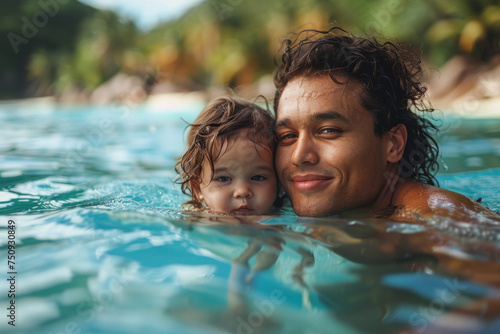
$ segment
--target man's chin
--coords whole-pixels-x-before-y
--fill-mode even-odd
[[[299,216],[312,217],[318,217],[333,216],[341,213],[341,211],[336,209],[336,208],[327,207],[323,207],[320,205],[316,205],[312,204],[310,205],[298,205],[293,207],[294,209],[295,214]]]
[[[292,186],[285,188],[285,191],[289,197],[295,213],[299,216],[312,217],[318,217],[333,216],[342,213],[344,201],[340,200],[342,197],[336,183],[331,183],[327,188],[320,191],[311,191],[309,192],[299,191]]]

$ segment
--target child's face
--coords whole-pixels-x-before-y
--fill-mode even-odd
[[[273,155],[267,150],[248,139],[245,134],[241,134],[224,145],[222,153],[228,144],[230,146],[214,165],[214,174],[212,180],[210,167],[208,163],[204,161],[199,189],[194,189],[199,199],[203,201],[212,211],[220,213],[244,215],[255,214],[266,214],[272,206],[277,192],[277,182],[273,165]]]

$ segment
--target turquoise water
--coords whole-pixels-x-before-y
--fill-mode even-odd
[[[385,221],[297,218],[287,209],[279,216],[240,221],[183,215],[178,210],[185,198],[172,183],[174,157],[183,151],[184,120],[193,120],[200,108],[173,109],[159,113],[145,107],[85,106],[56,106],[41,104],[2,104],[0,108],[0,216],[3,279],[0,290],[0,333],[379,333],[500,333],[500,225],[479,216],[475,225],[440,219],[417,225]],[[485,205],[500,212],[500,120],[470,120],[462,118],[447,118],[442,126],[447,130],[438,139],[442,145],[442,168],[438,178],[442,186],[476,199],[481,197]],[[9,219],[15,222],[15,298],[8,297],[8,224]],[[7,307],[12,299],[16,304],[16,327],[10,327]]]

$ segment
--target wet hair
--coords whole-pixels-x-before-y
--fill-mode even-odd
[[[220,97],[208,104],[192,124],[188,124],[189,130],[187,141],[188,147],[183,156],[179,158],[175,165],[175,169],[179,176],[175,182],[181,185],[181,191],[192,199],[184,203],[183,207],[199,209],[202,205],[193,190],[193,185],[198,185],[204,161],[210,165],[212,179],[214,174],[214,165],[217,161],[229,148],[228,141],[244,134],[250,140],[274,154],[276,142],[273,130],[274,119],[271,112],[245,100],[232,97]]]
[[[374,130],[376,135],[381,136],[398,124],[405,124],[408,134],[406,146],[400,162],[400,175],[428,184],[438,185],[435,175],[439,166],[437,160],[439,152],[438,145],[431,135],[437,133],[437,127],[422,114],[429,114],[434,110],[425,100],[426,87],[421,83],[422,70],[420,57],[401,45],[389,42],[381,43],[374,38],[357,37],[338,27],[334,27],[327,31],[305,30],[297,34],[292,38],[284,40],[280,49],[281,59],[274,76],[276,91],[274,101],[274,109],[277,114],[280,97],[289,81],[298,77],[316,77],[328,75],[336,84],[346,84],[351,80],[361,83],[363,92],[360,96],[362,106],[373,113],[375,119]]]

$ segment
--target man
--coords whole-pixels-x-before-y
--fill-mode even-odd
[[[356,214],[362,211],[399,219],[425,219],[436,215],[460,219],[470,216],[470,212],[482,212],[494,218],[493,213],[467,197],[438,187],[434,175],[437,170],[438,147],[431,134],[438,129],[420,114],[433,112],[424,102],[426,89],[420,81],[422,71],[418,56],[391,43],[381,44],[373,38],[353,37],[337,27],[327,32],[305,31],[299,34],[295,40],[285,39],[282,61],[275,74],[276,93],[274,102],[278,143],[275,159],[278,176],[285,191],[290,198],[296,213],[303,216],[324,216],[350,212],[356,209]]]

